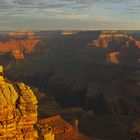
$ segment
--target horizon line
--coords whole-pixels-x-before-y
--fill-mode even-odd
[[[0,30],[0,32],[10,32],[15,31],[20,32],[20,31],[24,32],[29,31],[140,31],[140,29],[14,29],[12,30]]]

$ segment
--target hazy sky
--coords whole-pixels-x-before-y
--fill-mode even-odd
[[[140,0],[0,0],[0,30],[26,29],[41,29],[45,30],[50,29],[140,29]]]

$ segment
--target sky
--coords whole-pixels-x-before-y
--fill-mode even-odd
[[[33,30],[58,30],[62,29],[69,30],[98,30],[107,29],[140,30],[140,0],[0,0],[0,30],[24,30],[28,29]]]

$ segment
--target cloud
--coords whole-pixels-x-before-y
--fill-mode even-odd
[[[71,25],[67,22],[76,23],[74,24],[81,22],[80,26],[83,27],[82,23],[85,24],[84,19],[87,23],[86,24],[94,22],[98,25],[98,23],[106,22],[106,24],[100,24],[102,25],[106,25],[111,26],[111,24],[115,25],[115,24],[111,22],[113,21],[117,23],[127,23],[131,16],[132,16],[134,22],[138,22],[140,21],[140,17],[138,16],[140,13],[140,0],[0,0],[0,18],[3,22],[0,22],[0,26],[6,20],[7,26],[17,26],[13,24],[19,23],[18,22],[18,20],[24,19],[24,24],[29,21],[33,24],[35,23],[35,20],[39,27],[40,26],[42,25],[37,22],[45,21],[44,25],[45,24],[50,24],[50,22],[55,20],[56,24],[55,25],[59,27],[61,23],[62,19],[64,24],[65,23],[70,26]],[[14,21],[11,19],[15,19]],[[9,20],[9,25],[8,23]]]
[[[71,14],[72,13],[78,14],[81,13],[88,13],[91,8],[94,12],[94,6],[100,6],[100,4],[113,3],[134,3],[139,2],[140,0],[1,0],[0,3],[0,14],[6,14],[7,16],[8,12],[11,16],[13,13],[13,17],[15,14],[16,16],[21,14],[22,15],[27,14],[28,11],[28,16],[31,16],[39,13],[42,14],[43,17],[44,13],[49,15],[50,13],[52,16],[52,11],[58,15],[65,13]]]

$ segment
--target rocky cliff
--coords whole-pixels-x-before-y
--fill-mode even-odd
[[[0,140],[8,140],[6,139],[13,140],[35,140],[38,138],[38,134],[36,128],[35,130],[34,126],[37,122],[37,100],[33,92],[30,88],[30,87],[22,83],[13,84],[5,79],[3,75],[3,68],[1,65],[0,70]],[[50,129],[48,129],[48,130],[45,134],[49,135],[49,139],[47,138],[44,140],[53,140],[53,134],[52,134]]]

